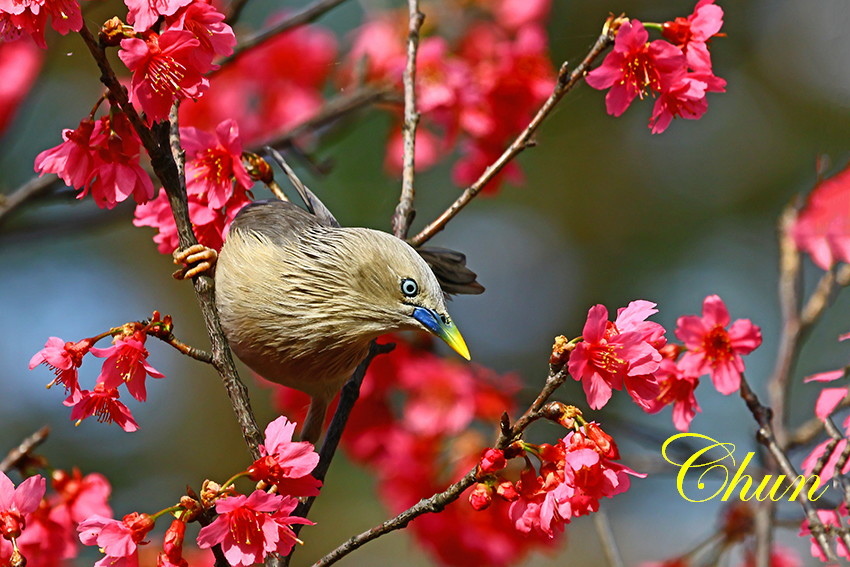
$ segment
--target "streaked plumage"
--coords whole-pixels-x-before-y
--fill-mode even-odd
[[[301,436],[314,442],[320,437],[325,410],[342,385],[367,354],[370,341],[385,332],[408,329],[426,330],[440,336],[463,355],[469,357],[462,339],[449,319],[440,283],[421,255],[408,245],[390,234],[364,228],[342,228],[310,192],[305,198],[311,214],[286,201],[256,202],[242,210],[233,222],[216,266],[216,299],[222,325],[235,354],[253,370],[267,379],[304,391],[312,397],[311,408]],[[432,253],[452,291],[483,292],[459,253],[437,250]],[[405,295],[416,287],[418,293]]]

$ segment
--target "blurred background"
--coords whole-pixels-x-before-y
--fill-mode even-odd
[[[612,311],[637,298],[659,303],[655,320],[671,330],[678,315],[699,313],[704,296],[717,292],[727,303],[733,318],[750,318],[763,329],[764,344],[747,359],[748,377],[760,396],[773,365],[778,338],[776,222],[782,207],[815,184],[817,159],[829,158],[833,174],[850,159],[850,6],[845,0],[720,2],[725,11],[724,37],[711,41],[715,72],[728,81],[727,94],[709,94],[709,112],[699,121],[676,120],[662,135],[651,135],[646,125],[652,105],[635,103],[619,120],[605,115],[604,94],[582,85],[569,94],[539,133],[537,146],[520,156],[527,182],[473,202],[432,242],[464,251],[488,292],[480,296],[456,298],[451,307],[476,361],[500,371],[518,371],[531,390],[543,384],[553,335],[579,335],[589,306],[602,302]],[[133,227],[131,203],[106,212],[65,192],[19,210],[0,227],[0,314],[4,322],[0,343],[0,455],[45,423],[53,430],[41,451],[55,467],[104,472],[114,485],[113,506],[118,516],[137,509],[156,510],[175,502],[187,484],[198,487],[204,478],[224,479],[247,465],[248,456],[217,375],[210,369],[151,339],[151,363],[169,378],[149,384],[148,403],[128,402],[142,428],[132,435],[90,419],[74,428],[60,390],[44,390],[52,375],[43,368],[28,372],[26,363],[51,335],[74,341],[158,310],[173,315],[178,337],[204,349],[208,343],[191,286],[171,280],[171,259],[156,252],[151,229]],[[58,143],[60,128],[74,128],[100,92],[96,69],[78,37],[52,37],[48,60],[28,100],[0,140],[0,191],[8,193],[32,177],[35,154]],[[390,119],[381,111],[368,111],[320,143],[316,155],[335,164],[327,177],[302,168],[300,174],[344,224],[387,229],[401,184],[382,168]],[[721,502],[686,503],[676,493],[672,474],[654,474],[604,505],[628,565],[668,557],[692,547],[713,531]],[[338,457],[312,516],[318,523],[294,564],[313,562],[325,550],[385,519],[369,474]],[[659,22],[692,13],[692,1],[555,1],[549,28],[553,61],[579,61],[593,43],[608,12]],[[620,441],[625,463],[637,468],[661,468],[660,443],[674,432],[669,409],[656,416],[644,415],[622,395],[601,412],[589,412]],[[844,366],[850,357],[836,336],[850,329],[846,293],[810,336],[798,366],[791,399],[792,425],[811,417],[817,387],[802,385],[803,376]],[[696,393],[703,410],[691,429],[737,445],[742,454],[755,448],[753,420],[737,396],[723,397],[705,383]],[[532,556],[527,565],[575,565],[603,560],[591,519],[581,518],[568,527],[567,543],[553,554]],[[459,194],[450,177],[451,160],[417,177],[417,231]],[[348,557],[347,565],[430,564],[406,534],[397,532]],[[343,54],[350,29],[360,21],[365,7],[351,0],[318,22],[338,33]],[[259,422],[275,418],[268,394],[245,373]],[[258,25],[277,4],[267,0],[251,0],[245,14],[246,25]],[[90,29],[117,11],[111,4],[90,6],[86,16]],[[579,385],[570,383],[557,398],[586,408]],[[806,551],[808,544],[791,531],[780,532],[780,541]],[[89,360],[81,370],[81,379],[92,381],[100,368]],[[808,283],[820,275],[806,260]],[[791,518],[799,511],[789,505],[781,515]]]

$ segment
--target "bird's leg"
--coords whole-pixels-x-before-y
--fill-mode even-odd
[[[217,252],[213,249],[199,244],[197,244],[184,249],[177,249],[173,254],[174,264],[184,264],[184,266],[171,275],[176,279],[189,279],[204,272],[208,272],[212,275],[218,256]]]
[[[331,401],[321,397],[311,397],[311,400],[306,418],[301,430],[300,441],[308,441],[315,446],[321,436],[328,407]]]

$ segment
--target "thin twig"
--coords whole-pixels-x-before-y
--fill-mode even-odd
[[[218,62],[222,68],[245,52],[284,32],[311,22],[347,0],[318,0],[301,11],[264,30],[243,38],[235,48],[233,54]],[[228,23],[237,20],[247,0],[233,0],[229,8]]]
[[[183,153],[180,147],[175,105],[172,109],[169,122],[159,123],[149,129],[130,102],[126,88],[118,81],[102,47],[83,24],[80,34],[101,71],[101,82],[110,90],[110,100],[115,102],[127,116],[137,133],[150,158],[154,172],[165,190],[174,216],[181,249],[197,244],[188,213],[188,207],[183,170]],[[232,354],[222,331],[215,305],[213,283],[209,276],[201,274],[191,278],[211,342],[212,363],[222,380],[250,453],[255,460],[260,456],[258,448],[263,439],[251,409],[247,389],[237,373]]]
[[[478,179],[465,190],[440,216],[425,227],[409,241],[414,247],[421,246],[437,233],[445,228],[446,224],[453,218],[513,159],[532,144],[532,137],[543,122],[547,118],[558,103],[584,76],[592,62],[604,51],[614,43],[614,33],[607,24],[602,33],[582,61],[573,71],[569,72],[567,63],[562,64],[553,92],[541,107],[525,129],[510,145],[495,162],[488,166]]]
[[[18,446],[8,452],[5,458],[0,462],[0,472],[7,472],[14,468],[31,456],[32,451],[38,446],[45,441],[50,432],[50,426],[44,426],[23,440]]]
[[[607,513],[601,509],[593,514],[595,527],[604,553],[609,567],[624,567],[624,562],[621,553],[614,537],[613,531]]]
[[[436,513],[441,511],[448,505],[459,498],[464,491],[476,482],[477,467],[467,472],[460,480],[451,485],[444,491],[423,500],[389,520],[349,539],[315,563],[312,567],[325,567],[333,564],[367,543],[387,533],[404,528],[415,518],[426,513]],[[507,421],[507,416],[503,417],[502,427],[495,448],[504,449],[520,436],[530,424],[542,417],[545,404],[554,391],[569,377],[563,366],[557,367],[552,366],[543,389],[522,417],[511,426]]]
[[[740,394],[757,423],[759,427],[757,437],[760,443],[766,447],[775,460],[779,468],[788,479],[794,479],[792,487],[796,487],[803,479],[799,475],[776,439],[772,423],[772,412],[770,408],[763,406],[743,375],[741,379]],[[802,507],[808,521],[809,528],[816,541],[829,561],[836,561],[835,555],[826,536],[826,531],[805,491],[800,489],[797,494],[797,499]]]
[[[408,0],[409,19],[407,49],[407,61],[403,75],[404,97],[404,120],[402,128],[403,142],[403,159],[402,188],[400,198],[392,219],[392,225],[394,236],[406,240],[409,228],[415,214],[413,204],[415,193],[414,185],[415,165],[415,135],[420,116],[416,104],[416,74],[417,54],[419,42],[419,33],[424,20],[424,14],[419,11],[419,0]]]
[[[213,358],[211,353],[184,343],[178,339],[171,333],[164,335],[153,333],[155,337],[170,345],[185,355],[205,363],[212,364]]]
[[[47,174],[40,177],[36,177],[31,179],[7,195],[0,195],[0,222],[11,212],[29,200],[37,197],[47,192],[60,179],[54,174]]]

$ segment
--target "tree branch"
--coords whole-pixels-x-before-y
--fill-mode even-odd
[[[448,505],[458,499],[462,493],[476,481],[477,467],[467,472],[460,480],[451,485],[444,491],[423,500],[389,520],[349,539],[315,563],[312,567],[325,567],[333,564],[367,543],[387,533],[404,528],[415,518],[424,514],[440,512]],[[511,426],[504,415],[498,439],[494,446],[499,449],[504,449],[521,436],[530,424],[543,417],[547,400],[557,388],[561,386],[569,376],[563,365],[551,366],[543,389],[525,413]]]
[[[4,218],[14,210],[29,200],[40,196],[48,191],[60,179],[54,174],[47,174],[40,177],[34,177],[7,195],[0,193],[0,223],[2,223]]]
[[[413,204],[415,193],[414,185],[415,165],[415,135],[420,116],[416,104],[416,74],[417,54],[419,42],[419,33],[425,16],[419,10],[419,0],[408,0],[409,18],[406,67],[403,74],[404,96],[404,120],[402,128],[403,142],[403,159],[402,188],[400,198],[392,219],[393,234],[400,239],[406,239],[415,211]]]
[[[45,441],[50,432],[50,426],[44,426],[23,440],[18,446],[11,450],[0,463],[0,472],[5,473],[16,467],[31,456],[32,451],[38,446]]]
[[[181,248],[186,248],[197,243],[189,217],[183,169],[183,154],[179,144],[179,135],[176,117],[176,106],[172,109],[170,121],[158,123],[149,129],[130,102],[126,89],[120,84],[107,59],[103,49],[84,24],[80,34],[94,58],[102,74],[101,81],[109,89],[111,99],[124,111],[140,138],[149,156],[155,173],[166,192],[176,223]],[[196,275],[192,280],[211,343],[212,363],[222,380],[250,453],[254,459],[260,458],[258,447],[263,439],[252,412],[246,387],[239,377],[228,345],[222,331],[215,306],[213,282],[208,275]]]
[[[757,437],[760,443],[766,447],[775,460],[779,468],[788,479],[794,479],[793,486],[803,482],[775,437],[772,421],[772,412],[770,408],[762,405],[742,374],[740,394],[757,423],[759,427]],[[800,490],[797,495],[797,499],[802,507],[809,524],[809,529],[829,561],[836,561],[835,555],[826,536],[826,529],[820,521],[816,511],[804,490]]]
[[[443,229],[448,222],[453,218],[513,159],[531,144],[533,135],[559,102],[584,76],[592,62],[604,51],[614,43],[614,33],[606,23],[605,28],[581,63],[570,73],[566,62],[562,64],[553,92],[543,104],[526,128],[510,145],[497,160],[490,165],[473,184],[466,188],[463,192],[442,214],[409,240],[410,244],[417,247],[422,245]]]

